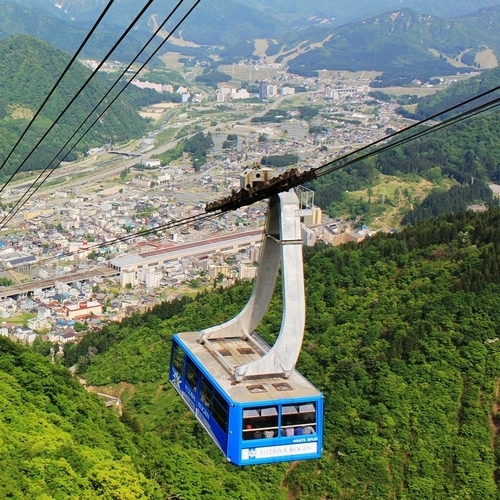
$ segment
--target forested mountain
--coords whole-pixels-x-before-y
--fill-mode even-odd
[[[17,139],[52,88],[69,61],[68,55],[37,39],[23,35],[19,35],[0,41],[0,160],[5,158]],[[60,148],[80,125],[110,87],[98,74],[75,101],[39,147],[36,154],[26,162],[24,170],[45,168]],[[2,170],[2,175],[7,175],[17,167],[40,138],[48,129],[92,72],[77,61],[70,69],[50,99],[19,148]],[[78,147],[77,151],[83,151],[90,145],[101,145],[109,141],[110,136],[117,142],[142,135],[145,130],[146,123],[126,100],[119,98],[101,118]],[[89,120],[82,132],[91,124]],[[99,110],[103,109],[107,101],[100,106]]]
[[[315,203],[332,216],[338,216],[339,210],[348,198],[347,191],[367,190],[379,183],[378,176],[382,174],[399,177],[403,179],[407,176],[418,176],[435,183],[437,189],[420,205],[414,200],[407,199],[406,213],[399,214],[404,223],[415,223],[428,217],[434,217],[444,213],[465,210],[467,206],[476,203],[492,204],[492,193],[487,185],[491,182],[500,182],[500,116],[497,111],[480,115],[436,131],[431,134],[379,154],[373,158],[360,162],[334,173],[315,180],[310,186],[315,192]],[[360,200],[349,205],[349,212],[361,219],[371,211],[370,201]],[[453,180],[457,185],[448,192],[439,186],[444,177]],[[405,196],[403,191],[399,196]]]
[[[426,81],[433,76],[454,74],[463,69],[452,65],[447,58],[453,60],[463,58],[464,52],[470,52],[470,59],[464,58],[467,65],[475,64],[473,55],[489,47],[500,57],[500,7],[493,7],[459,18],[444,18],[421,14],[409,9],[403,9],[387,13],[361,22],[341,26],[330,31],[330,36],[326,36],[326,32],[323,27],[319,33],[309,32],[313,36],[302,44],[307,49],[307,43],[322,41],[322,46],[308,50],[289,61],[290,70],[300,73],[311,74],[319,69],[348,70],[376,70],[384,72],[377,86],[408,83],[415,78]],[[296,34],[288,37],[286,46],[290,48],[298,44],[301,34]],[[271,50],[276,54],[277,46],[272,46]]]
[[[489,500],[498,498],[498,431],[497,402],[500,371],[500,312],[497,299],[500,289],[500,210],[492,209],[485,213],[463,213],[430,220],[394,235],[378,234],[357,245],[351,244],[340,247],[316,247],[306,251],[307,327],[299,368],[325,395],[325,451],[322,460],[236,469],[228,465],[166,381],[172,332],[197,330],[223,321],[239,312],[252,291],[249,284],[160,305],[143,316],[137,315],[85,338],[81,345],[65,348],[68,365],[81,359],[81,371],[91,385],[126,383],[124,422],[132,429],[141,458],[141,472],[157,481],[164,494],[176,494],[185,499],[331,499],[359,500],[404,498],[414,500],[462,498]],[[280,329],[281,309],[278,291],[258,333],[272,343]]]
[[[43,12],[35,8],[31,9],[5,0],[0,0],[0,6],[2,13],[0,20],[0,38],[7,38],[14,35],[25,34],[39,38],[59,49],[69,53],[74,53],[85,38],[97,16],[90,21],[83,21],[76,23],[66,16],[65,20],[53,15],[55,10],[58,14],[60,9],[49,9],[53,13]],[[123,27],[107,23],[103,23],[94,34],[87,44],[82,52],[85,57],[94,58],[102,58],[114,44],[123,31]],[[150,30],[142,32],[136,30],[129,34],[112,55],[115,60],[128,61],[134,57],[144,42],[150,35]]]
[[[376,3],[369,0],[358,0],[355,5],[347,0],[318,0],[314,2],[306,2],[302,0],[255,0],[251,6],[267,16],[273,17],[286,22],[302,25],[313,22],[328,20],[335,25],[361,20],[384,12],[388,10],[404,7],[412,8],[424,13],[443,16],[458,16],[473,12],[479,9],[499,4],[498,0],[458,0],[451,2],[444,0],[433,1],[429,0],[380,0]],[[10,0],[25,6],[67,18],[72,18],[78,21],[94,19],[107,2],[103,0]],[[116,13],[122,13],[118,19],[131,15],[137,8],[137,3],[130,0],[118,0],[117,4]],[[215,0],[204,1],[209,10],[217,9],[219,3]],[[248,6],[248,2],[237,0],[240,5]],[[172,8],[174,3],[169,1],[165,7]],[[225,2],[226,6],[234,2]]]
[[[239,3],[234,0],[227,0],[223,3],[215,0],[203,0],[182,27],[182,38],[200,44],[220,45],[240,43],[257,38],[273,37],[277,33],[284,32],[284,28],[278,20],[253,8],[247,2],[243,4]],[[43,12],[50,16],[56,15],[57,19],[68,21],[76,28],[93,23],[102,11],[108,2],[101,0],[75,1],[69,0],[60,1],[44,0],[11,0],[36,12]],[[140,4],[135,0],[118,0],[110,9],[103,22],[104,29],[109,33],[116,35],[122,32],[139,12],[144,4]],[[151,34],[153,24],[152,20],[156,19],[160,22],[165,18],[175,6],[177,2],[171,1],[154,2],[137,24],[136,35]],[[180,18],[179,14],[169,26],[174,26]],[[54,4],[61,8],[54,10]],[[179,11],[184,13],[186,8]]]
[[[461,0],[450,2],[443,0],[434,1],[430,0],[383,0],[375,2],[368,0],[359,0],[354,3],[348,0],[337,0],[333,2],[329,0],[321,0],[313,2],[306,2],[302,0],[253,0],[252,5],[270,15],[287,20],[292,20],[301,25],[303,24],[327,20],[336,25],[362,20],[392,9],[396,9],[404,7],[411,8],[423,13],[441,16],[458,16],[473,12],[482,8],[500,4],[497,0],[481,0],[477,1]]]
[[[472,77],[462,82],[455,83],[448,88],[432,95],[422,97],[418,100],[418,104],[414,112],[410,112],[403,108],[399,110],[400,114],[414,119],[421,120],[437,114],[442,111],[500,86],[500,67],[485,71],[477,76]],[[479,99],[468,105],[462,106],[453,112],[448,114],[444,114],[440,118],[444,119],[456,114],[460,113],[484,103],[492,101],[500,96],[500,92],[496,91],[490,93],[482,99]]]
[[[320,69],[373,69],[385,72],[383,84],[402,83],[400,79],[427,79],[431,76],[454,73],[458,70],[446,58],[462,58],[466,65],[474,65],[475,55],[489,47],[500,57],[499,29],[497,0],[477,0],[473,2],[430,2],[426,0],[407,0],[403,3],[390,0],[376,3],[365,1],[353,5],[347,2],[312,2],[274,0],[250,5],[238,0],[228,0],[223,3],[213,0],[206,0],[198,6],[176,36],[204,47],[170,47],[182,52],[189,50],[206,56],[206,46],[212,46],[225,63],[254,55],[255,39],[266,38],[270,43],[268,55],[276,55],[281,48],[288,56],[298,54],[290,63],[291,70],[304,74],[311,74]],[[104,7],[106,2],[100,0],[55,2],[51,0],[1,0],[4,14],[0,23],[0,36],[24,33],[39,37],[66,51],[74,51]],[[134,0],[120,0],[113,5],[85,50],[86,55],[99,58],[141,9]],[[174,6],[174,2],[155,2],[120,46],[113,57],[119,60],[129,60],[150,34],[155,22],[163,20]],[[322,42],[322,46],[312,49],[308,44]],[[177,22],[177,18],[171,21],[170,28]],[[421,14],[406,7],[418,9]]]
[[[0,498],[16,500],[27,499],[77,498],[82,499],[148,499],[163,498],[154,482],[148,479],[137,469],[137,450],[129,429],[94,396],[86,392],[65,368],[51,365],[46,358],[0,336]]]

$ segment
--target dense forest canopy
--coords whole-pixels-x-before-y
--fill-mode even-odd
[[[40,40],[23,35],[19,35],[5,40],[0,40],[0,97],[0,162],[4,159],[41,105],[70,60],[69,56]],[[100,101],[111,85],[98,75],[85,88],[37,149],[35,154],[26,161],[23,170],[44,169],[59,150],[84,121],[84,125],[71,143],[72,145],[98,116],[95,112],[86,123],[85,118]],[[33,124],[22,143],[2,170],[3,175],[10,175],[24,159],[34,146],[49,129],[63,110],[90,76],[91,71],[76,61],[69,70]],[[113,142],[118,142],[142,135],[146,129],[146,123],[127,100],[119,98],[99,120],[77,147],[76,152],[85,150],[91,145],[101,145],[107,143],[112,136]],[[105,107],[116,94],[117,90],[96,109],[98,113],[103,111]],[[75,159],[73,155],[66,159]]]
[[[393,235],[379,234],[360,243],[338,247],[318,246],[305,252],[307,319],[305,340],[298,367],[325,395],[325,448],[322,460],[238,469],[228,465],[167,382],[171,335],[176,331],[196,330],[219,323],[239,312],[252,291],[250,283],[156,306],[151,312],[133,317],[92,334],[79,345],[66,347],[66,362],[70,365],[80,360],[80,372],[91,385],[126,384],[124,422],[133,432],[143,474],[155,480],[164,493],[177,494],[186,499],[336,499],[497,499],[500,491],[496,482],[497,460],[497,395],[500,372],[500,312],[497,299],[500,289],[500,210],[494,208],[484,213],[465,212],[430,220]],[[281,309],[279,288],[259,332],[271,344],[280,330]]]
[[[93,395],[86,392],[68,370],[60,366],[54,366],[41,356],[0,336],[0,498],[17,500],[26,499],[78,498],[91,500],[96,499],[161,499],[160,491],[155,482],[146,478],[137,468],[138,450],[129,429]]]

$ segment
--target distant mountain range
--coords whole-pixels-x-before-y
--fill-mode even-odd
[[[366,0],[359,0],[354,10],[346,0],[307,2],[295,0],[256,0],[250,7],[241,0],[203,0],[175,37],[163,50],[176,51],[208,60],[216,53],[219,63],[236,62],[243,58],[254,57],[256,39],[268,40],[267,55],[270,61],[286,63],[291,71],[306,75],[316,75],[318,70],[375,70],[384,72],[378,84],[382,86],[406,83],[416,78],[422,80],[477,68],[495,67],[500,56],[500,5],[500,0],[483,0],[450,2],[422,0],[398,0],[398,4],[417,6],[423,10],[456,14],[468,12],[460,17],[444,17],[432,14],[425,14],[406,8],[385,12],[369,18],[364,17],[366,13],[387,8],[395,4],[397,0],[384,0],[374,5]],[[0,20],[0,38],[19,33],[26,33],[43,39],[58,48],[73,52],[106,4],[105,0],[9,0],[0,0],[3,14]],[[101,58],[142,7],[134,0],[117,0],[83,53],[88,57]],[[112,57],[123,61],[131,59],[150,35],[156,22],[164,19],[174,5],[173,1],[155,2]],[[358,18],[363,20],[337,26],[339,19]],[[294,22],[303,27],[290,28]],[[180,13],[170,26],[179,19]]]
[[[250,3],[245,0],[203,0],[198,9],[205,14],[215,13],[204,20],[213,27],[218,25],[212,20],[217,20],[217,13],[224,11],[228,13],[234,12],[234,5],[239,5],[241,16],[233,17],[235,23],[247,20],[250,10],[259,11],[264,23],[268,22],[267,16],[284,21],[301,25],[328,21],[336,25],[362,20],[393,9],[411,8],[423,13],[441,16],[459,16],[476,11],[482,8],[499,5],[499,0],[435,0],[358,0],[354,3],[350,0],[317,0],[310,2],[303,0],[254,0]],[[94,20],[107,3],[107,0],[11,0],[21,5],[78,22]],[[121,24],[141,8],[136,0],[118,0],[113,8],[114,23]],[[172,1],[154,3],[151,10],[160,14],[167,13],[176,3]]]
[[[42,39],[57,48],[69,53],[75,52],[92,26],[90,21],[74,22],[66,16],[61,16],[58,8],[41,10],[33,9],[8,1],[0,0],[0,7],[2,14],[0,18],[0,38],[5,38],[19,34],[26,34]],[[94,35],[84,49],[83,54],[87,57],[99,58],[104,56],[117,39],[123,28],[115,25],[108,24],[99,29]],[[138,47],[142,47],[142,41],[150,34],[133,32],[122,42],[113,55],[114,59],[121,60],[129,60],[135,56]]]
[[[344,25],[334,29],[316,28],[290,35],[280,44],[269,47],[268,55],[279,55],[274,59],[278,62],[286,58],[291,71],[310,75],[321,69],[336,70],[376,70],[384,72],[380,85],[397,85],[415,78],[425,81],[433,76],[454,74],[458,72],[481,66],[478,60],[479,55],[490,56],[486,66],[495,67],[500,56],[500,6],[480,10],[476,13],[456,18],[445,18],[421,14],[408,8],[386,13],[360,22]]]

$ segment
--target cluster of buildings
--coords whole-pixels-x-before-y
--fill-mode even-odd
[[[267,80],[261,80],[259,84],[259,90],[258,94],[250,93],[244,88],[237,89],[222,84],[216,91],[216,101],[220,103],[225,102],[228,100],[237,100],[255,98],[266,99],[280,95],[295,95],[295,87],[287,86],[278,87],[278,85],[269,83]]]
[[[332,148],[339,152],[356,144],[368,143],[381,137],[395,115],[392,103],[379,103],[376,113],[366,113],[368,87],[358,82],[346,85],[325,84],[309,79],[301,84],[310,91],[306,97],[314,107],[321,108],[321,112],[309,122],[301,119],[298,112],[290,111],[282,123],[250,124],[234,124],[230,130],[238,135],[239,151],[223,151],[196,173],[187,161],[164,167],[158,159],[138,159],[147,170],[132,170],[132,180],[94,191],[63,189],[30,202],[11,222],[11,226],[22,231],[0,239],[0,262],[5,274],[35,280],[54,279],[54,288],[35,288],[31,298],[6,299],[0,302],[0,334],[31,343],[38,333],[61,345],[79,338],[72,326],[81,321],[96,325],[103,320],[116,319],[142,307],[150,307],[159,296],[158,290],[180,287],[185,282],[228,283],[235,279],[253,279],[257,271],[265,210],[263,203],[253,205],[213,220],[199,220],[196,225],[161,233],[161,237],[140,235],[145,231],[159,229],[172,221],[203,213],[203,204],[192,199],[212,199],[238,187],[243,162],[260,161],[263,155],[297,154],[303,167],[318,166],[332,158]],[[302,235],[304,245],[312,245],[321,240],[334,245],[362,239],[366,232],[350,232],[350,226],[337,221],[323,221],[321,211],[317,207],[308,220],[304,220]],[[262,99],[295,93],[297,81],[283,79],[260,81],[258,94],[221,85],[216,94],[217,102],[258,97]],[[118,297],[96,292],[99,282],[98,278],[68,284],[61,282],[61,276],[84,271],[89,273],[98,266],[105,265],[115,272],[114,286],[120,286],[123,293]],[[187,95],[187,89],[136,81],[136,86]],[[8,324],[9,319],[23,308],[32,315],[23,327]],[[128,234],[134,234],[134,238],[123,240]],[[319,130],[310,134],[311,126]],[[293,128],[303,131],[294,135]]]
[[[37,289],[31,297],[21,296],[17,298],[6,297],[0,301],[0,336],[8,337],[14,340],[31,344],[38,336],[43,335],[45,339],[61,345],[74,340],[77,334],[74,328],[77,322],[88,322],[87,328],[91,328],[100,324],[103,313],[103,306],[101,302],[93,299],[93,289],[90,283],[77,283],[75,287],[56,281],[54,287],[45,290]],[[19,315],[19,313],[26,313],[30,315],[23,326],[14,323],[10,323],[8,319]]]

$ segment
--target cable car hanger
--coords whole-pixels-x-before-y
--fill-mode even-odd
[[[303,196],[303,208],[294,189],[270,196],[260,260],[260,265],[252,295],[243,310],[232,319],[222,324],[202,330],[199,337],[200,342],[206,345],[233,376],[234,384],[250,378],[274,376],[289,377],[295,368],[301,349],[305,325],[305,297],[302,254],[301,217],[311,214],[312,196]],[[259,359],[237,366],[231,365],[211,342],[239,338],[254,344],[258,351],[262,350],[259,340],[252,335],[267,311],[274,292],[280,261],[282,278],[283,310],[281,328],[275,344]],[[242,191],[257,192],[262,185],[266,187],[283,182],[283,176],[268,168],[251,168],[244,171],[241,177]]]

